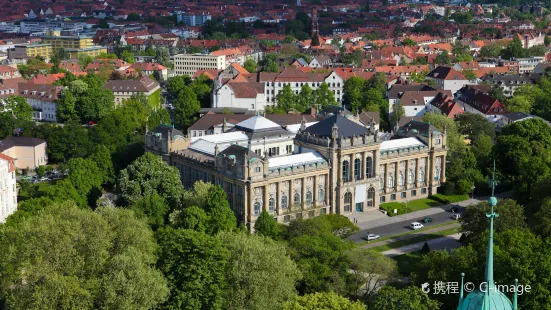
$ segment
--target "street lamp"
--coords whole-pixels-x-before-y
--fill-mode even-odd
[[[473,181],[473,184],[471,188],[472,192],[472,199],[474,199],[474,194],[475,186]]]

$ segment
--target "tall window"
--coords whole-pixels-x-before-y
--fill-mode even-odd
[[[254,207],[254,215],[257,216],[260,214],[261,206],[260,202],[255,202]]]
[[[421,182],[425,182],[425,169],[423,166],[421,169],[420,167],[419,173],[419,177],[418,181]]]
[[[434,180],[439,180],[440,174],[440,168],[438,167],[436,167],[434,171]]]
[[[287,196],[283,195],[281,198],[281,207],[282,209],[286,209],[288,205]]]
[[[294,205],[300,205],[300,195],[297,193],[295,193],[294,198]]]
[[[325,194],[323,189],[321,188],[319,189],[318,190],[318,202],[324,202],[325,200]]]
[[[360,179],[361,171],[361,159],[358,159],[358,158],[354,160],[354,178],[355,180],[359,180]]]
[[[351,212],[352,197],[352,193],[348,192],[344,194],[344,211],[347,212]]]
[[[371,157],[367,157],[366,160],[366,176],[367,178],[371,178],[372,176],[372,159]]]
[[[313,198],[311,190],[310,192],[309,190],[306,194],[306,204],[308,205],[312,205],[313,201]]]
[[[410,169],[409,172],[408,178],[408,182],[409,184],[413,184],[415,180],[414,174],[414,170],[412,169]]]
[[[382,192],[384,189],[384,175],[380,175],[379,182],[379,190]]]
[[[374,207],[375,191],[376,190],[372,187],[368,190],[367,203],[367,207]]]
[[[343,182],[348,182],[349,176],[349,163],[346,159],[346,161],[343,161],[342,168],[342,178]]]
[[[275,200],[274,198],[270,198],[269,201],[269,211],[270,213],[274,213],[275,211]]]
[[[403,178],[404,176],[402,172],[400,172],[398,176],[398,184],[399,186],[403,186],[404,184],[404,178]]]
[[[393,188],[394,186],[394,178],[391,173],[390,175],[389,173],[388,180],[388,186],[389,188]]]

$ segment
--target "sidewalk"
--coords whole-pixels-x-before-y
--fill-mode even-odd
[[[404,240],[410,239],[418,236],[427,235],[445,230],[453,228],[460,227],[460,223],[456,222],[449,225],[439,227],[418,232],[419,233],[412,233],[401,236],[383,241],[375,242],[362,246],[362,248],[372,248],[385,245],[399,241]],[[408,247],[412,245],[406,246]],[[433,239],[436,240],[438,239]]]
[[[430,240],[426,242],[429,246],[430,250],[440,250],[445,249],[449,250],[457,248],[461,246],[461,243],[459,243],[460,233],[459,233],[439,238]],[[388,257],[392,257],[405,254],[410,252],[419,251],[421,250],[425,242],[420,242],[420,243],[413,244],[394,249],[388,250],[381,253]]]

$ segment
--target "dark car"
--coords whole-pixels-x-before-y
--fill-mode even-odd
[[[455,213],[459,212],[459,206],[457,205],[452,206],[449,210],[450,212]]]
[[[422,218],[422,222],[427,223],[436,221],[433,219],[435,218],[427,217],[423,219]]]

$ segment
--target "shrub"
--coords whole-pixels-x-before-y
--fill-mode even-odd
[[[468,194],[458,195],[450,195],[436,194],[429,197],[429,198],[440,202],[444,204],[456,203],[457,202],[463,201],[469,199],[469,195]]]
[[[455,192],[455,185],[454,183],[450,181],[447,181],[442,185],[441,190],[445,195],[453,195]]]
[[[393,202],[389,202],[391,203],[384,203],[380,205],[380,209],[387,211],[388,216],[392,216],[399,215],[411,212],[411,208],[407,207],[405,203]],[[396,215],[394,212],[395,208],[397,211]]]
[[[430,248],[427,242],[425,242],[421,250],[421,252],[425,254],[425,253],[429,253],[430,252]]]

